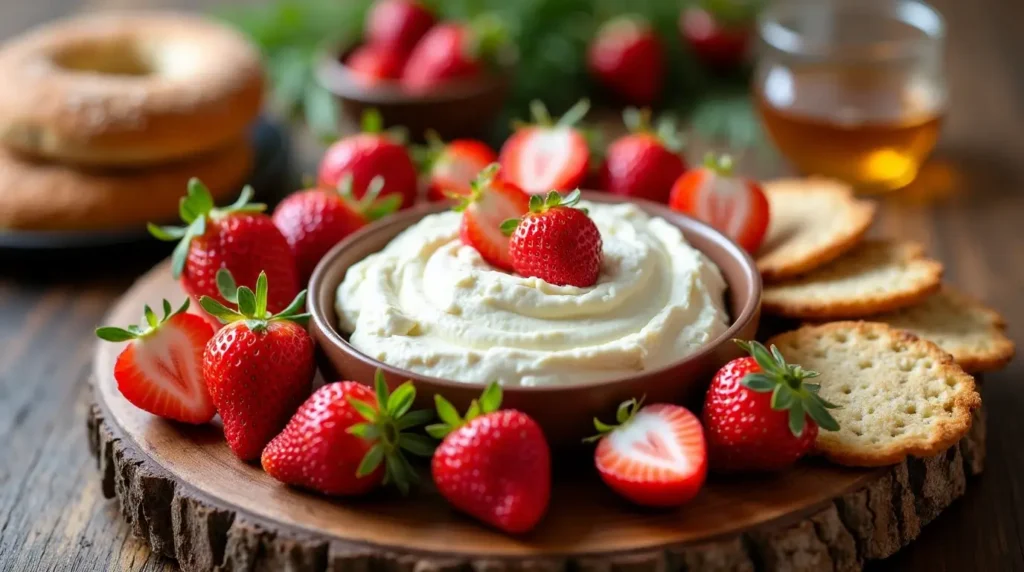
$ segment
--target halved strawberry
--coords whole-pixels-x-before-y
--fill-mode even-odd
[[[460,229],[460,239],[466,244],[475,248],[488,263],[502,270],[511,272],[513,268],[509,254],[509,237],[502,233],[501,226],[503,222],[511,218],[518,219],[529,211],[530,196],[517,186],[498,176],[499,165],[495,163],[486,168],[472,184],[469,197],[457,197],[461,201],[452,209],[463,214]]]
[[[430,130],[426,134],[427,144],[413,149],[420,171],[427,176],[427,201],[442,201],[448,199],[453,194],[468,196],[471,191],[471,184],[483,169],[497,160],[497,154],[485,143],[471,139],[459,139],[444,143],[436,133]]]
[[[749,179],[733,175],[733,161],[727,156],[718,157],[710,152],[705,159],[703,167],[686,171],[673,185],[668,205],[674,210],[687,214],[716,228],[751,253],[757,252],[765,236],[770,216],[769,203],[760,185]]]
[[[546,193],[551,190],[566,191],[579,187],[587,176],[590,159],[590,152],[586,136],[582,131],[574,127],[586,114],[589,109],[589,101],[585,99],[580,101],[555,122],[541,101],[531,102],[531,113],[535,123],[517,125],[515,133],[508,139],[501,149],[500,158],[504,176],[527,192],[533,194]]]
[[[595,464],[603,481],[617,493],[637,504],[648,506],[678,506],[691,500],[703,486],[707,472],[707,457],[703,429],[697,417],[684,407],[670,404],[654,404],[646,406],[634,399],[624,402],[619,406],[616,417],[617,425],[607,425],[595,418],[594,423],[600,434],[587,440],[599,440],[595,453]]]
[[[101,327],[96,330],[97,337],[110,342],[130,342],[120,353],[114,366],[114,376],[120,392],[132,404],[154,415],[186,423],[201,424],[210,421],[216,412],[205,383],[202,370],[203,354],[206,344],[214,336],[214,329],[204,318],[195,314],[186,313],[190,303],[187,298],[183,305],[173,313],[169,301],[163,300],[164,317],[160,320],[148,305],[144,310],[145,326],[130,325],[125,329],[114,327]]]

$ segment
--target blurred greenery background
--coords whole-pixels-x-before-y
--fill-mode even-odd
[[[736,149],[760,147],[764,141],[749,102],[749,67],[721,73],[704,68],[681,39],[678,28],[679,15],[693,0],[422,0],[441,19],[465,20],[490,11],[501,18],[518,53],[516,81],[503,113],[495,125],[491,143],[499,142],[507,136],[512,118],[528,118],[528,104],[533,99],[541,99],[553,113],[560,114],[584,96],[600,105],[602,92],[587,74],[586,49],[601,23],[615,16],[628,14],[646,17],[660,37],[666,60],[666,75],[662,99],[655,111],[685,119],[698,134]],[[280,110],[304,117],[321,137],[331,137],[328,127],[336,124],[337,111],[330,95],[316,83],[312,66],[315,56],[327,46],[353,42],[361,36],[365,15],[373,0],[276,0],[268,5],[225,11],[217,14],[250,36],[263,51],[274,88],[273,99]]]

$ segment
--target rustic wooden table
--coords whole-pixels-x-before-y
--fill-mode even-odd
[[[111,304],[155,258],[151,255],[126,256],[121,261],[69,260],[29,273],[22,258],[0,260],[0,570],[174,570],[174,564],[151,554],[146,545],[130,536],[113,503],[102,498],[94,460],[86,453],[84,424],[89,392],[85,380],[94,343],[92,332]],[[987,0],[972,3],[944,0],[938,3],[950,23],[948,60],[952,102],[939,151],[917,185],[885,200],[875,233],[919,239],[946,265],[949,280],[1001,310],[1010,322],[1010,336],[1024,344],[1024,105],[1024,66],[1020,62],[1024,39],[1017,26],[1024,18],[1024,4]],[[913,545],[873,569],[898,570],[1024,570],[1024,477],[1024,450],[1017,440],[1024,438],[1024,364],[1018,359],[1005,370],[987,378],[985,399],[989,413],[988,465],[984,475],[971,483],[966,495],[928,527]],[[0,3],[0,40],[46,20],[83,10],[156,6],[200,9],[212,3],[204,0],[5,0]],[[316,161],[311,152],[303,160]]]

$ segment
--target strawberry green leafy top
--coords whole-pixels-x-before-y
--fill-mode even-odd
[[[266,273],[262,271],[257,279],[255,292],[245,286],[238,287],[230,272],[222,267],[216,274],[216,283],[222,297],[229,302],[237,305],[237,310],[228,308],[212,297],[204,296],[200,299],[200,305],[209,313],[225,324],[241,321],[245,321],[247,327],[254,332],[265,331],[269,323],[275,321],[290,321],[304,326],[311,315],[302,312],[306,297],[306,290],[301,291],[291,303],[278,314],[272,314],[267,310],[268,294],[268,283]]]
[[[576,208],[575,206],[581,198],[581,192],[577,188],[564,197],[558,191],[552,190],[546,196],[538,195],[532,195],[529,204],[529,214],[542,214],[556,207]],[[512,234],[518,226],[522,219],[513,219],[506,220],[501,224],[500,229],[507,237]],[[586,208],[577,208],[585,214],[589,213]]]
[[[174,312],[169,301],[163,299],[163,317],[159,318],[149,305],[144,306],[143,325],[142,327],[133,324],[123,328],[108,326],[98,328],[95,332],[100,339],[111,342],[121,342],[130,340],[141,339],[157,331],[159,327],[173,317],[186,311],[189,307],[190,302],[187,298],[181,307]]]

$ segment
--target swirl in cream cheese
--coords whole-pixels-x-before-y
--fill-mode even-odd
[[[383,250],[351,266],[338,290],[336,303],[342,331],[350,333],[350,343],[358,350],[389,365],[430,376],[463,382],[532,386],[581,383],[616,378],[668,365],[692,353],[726,330],[729,322],[723,299],[726,284],[718,268],[706,256],[688,244],[677,227],[630,204],[611,205],[582,202],[600,230],[604,246],[601,276],[594,287],[555,286],[537,278],[523,277],[494,269],[458,238],[460,213],[448,212],[429,215],[394,238]]]

